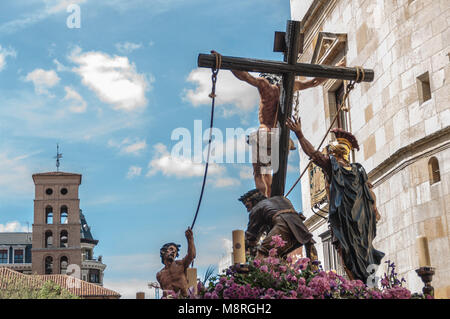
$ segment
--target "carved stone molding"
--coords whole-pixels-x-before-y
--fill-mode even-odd
[[[373,181],[374,188],[386,181],[393,175],[397,173],[406,167],[423,158],[431,156],[446,149],[450,148],[450,126],[447,127],[427,136],[400,149],[368,173],[369,179]]]
[[[317,41],[311,61],[312,64],[333,64],[336,60],[341,58],[345,51],[347,40],[347,34],[339,33],[319,32]]]

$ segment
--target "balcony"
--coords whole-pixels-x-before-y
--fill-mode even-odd
[[[91,257],[87,257],[84,255],[83,254],[82,263],[82,268],[89,269],[95,269],[104,270],[106,267],[106,265],[102,263],[102,258],[101,256],[97,257],[93,256]]]

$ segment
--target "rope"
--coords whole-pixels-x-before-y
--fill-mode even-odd
[[[210,119],[210,126],[209,135],[208,148],[207,157],[201,190],[196,211],[194,217],[192,224],[190,228],[193,229],[196,221],[202,200],[204,192],[208,170],[210,155],[211,143],[212,137],[213,121],[214,117],[215,99],[216,95],[215,93],[216,87],[217,75],[220,69],[222,60],[222,56],[218,53],[214,51],[211,51],[211,54],[215,55],[216,59],[215,67],[212,70],[212,90],[209,96],[212,100],[211,114]]]
[[[342,102],[339,108],[322,140],[317,148],[318,149],[320,149],[323,143],[331,130],[339,115],[341,110],[348,111],[348,107],[344,109],[345,103],[351,90],[355,87],[354,86],[355,81],[350,81],[346,88],[346,91],[343,97]],[[287,197],[295,187],[301,179],[308,168],[312,162],[312,160],[310,160],[298,179],[296,181],[290,189],[286,194],[285,197]],[[357,80],[361,81],[360,76],[359,67],[357,67]],[[364,78],[364,74],[363,76],[362,79]],[[363,74],[365,73],[363,72],[361,73]]]
[[[355,81],[356,83],[360,83],[360,82],[364,81],[365,77],[365,73],[364,69],[360,66],[356,66],[355,68],[356,68],[357,75]]]

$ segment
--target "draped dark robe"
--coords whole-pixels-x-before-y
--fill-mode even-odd
[[[277,213],[286,223],[291,233],[297,241],[297,245],[291,248],[292,250],[308,243],[316,243],[312,238],[313,236],[304,224],[298,213],[295,210],[291,202],[285,196],[274,196],[259,202],[251,209],[249,216],[249,220],[246,232],[245,231],[246,246],[253,246],[257,241],[264,231],[269,232],[274,226],[274,217]],[[286,211],[285,214],[281,212]]]
[[[372,242],[376,235],[376,218],[373,206],[374,200],[371,195],[367,183],[367,174],[361,164],[357,163],[351,164],[351,169],[347,169],[340,165],[334,156],[330,155],[329,157],[316,152],[312,158],[317,165],[323,168],[327,175],[328,181],[330,185],[329,194],[329,223],[333,236],[334,244],[340,249],[345,267],[352,273],[355,279],[359,279],[366,283],[368,275],[367,267],[372,264],[379,265],[385,254],[377,250],[373,247]]]

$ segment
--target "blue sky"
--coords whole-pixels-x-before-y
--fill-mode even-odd
[[[55,171],[56,142],[62,151],[61,171],[80,173],[83,177],[80,193],[80,204],[95,237],[100,240],[94,254],[103,256],[106,264],[105,285],[131,298],[138,289],[150,293],[146,285],[161,267],[159,249],[165,242],[174,241],[182,244],[181,255],[186,253],[185,229],[191,224],[197,203],[202,179],[202,164],[175,162],[169,155],[177,140],[170,140],[173,129],[185,128],[193,132],[195,120],[202,120],[204,130],[209,126],[210,106],[210,70],[197,70],[197,55],[213,49],[225,55],[282,60],[281,54],[272,52],[274,31],[283,31],[290,16],[289,1],[275,0],[189,0],[131,0],[127,1],[95,0],[17,0],[0,2],[0,228],[16,220],[12,230],[23,231],[33,219],[33,192],[32,173]],[[200,278],[210,263],[215,265],[225,252],[233,229],[246,229],[248,212],[236,198],[254,187],[250,164],[220,163],[212,166],[198,219],[194,231],[198,257],[196,263]],[[229,71],[220,71],[218,79],[215,126],[225,132],[226,128],[249,128],[258,126],[257,90],[234,78]],[[66,10],[70,2],[80,5],[81,28],[67,28],[66,21],[70,14]],[[298,152],[290,152],[287,187],[291,186],[298,175]],[[301,209],[300,188],[289,196],[295,207]]]

